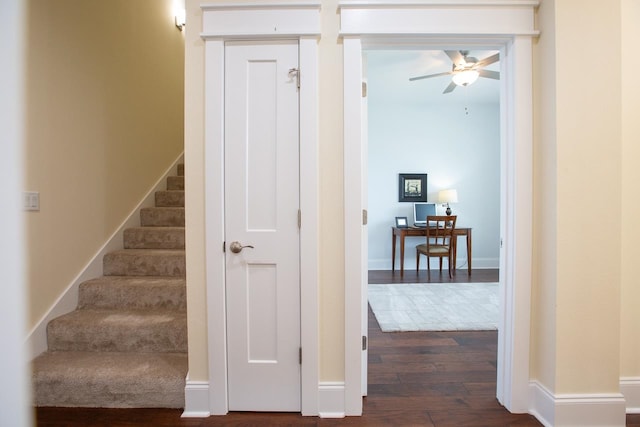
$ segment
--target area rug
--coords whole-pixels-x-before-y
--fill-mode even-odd
[[[450,331],[473,330],[497,330],[499,300],[498,293],[498,283],[421,283],[419,284],[369,284],[368,301],[383,332],[416,331]]]

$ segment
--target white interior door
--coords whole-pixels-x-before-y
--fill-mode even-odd
[[[228,381],[229,411],[300,411],[300,338],[299,205],[299,128],[297,75],[289,71],[298,67],[298,41],[272,41],[268,42],[233,42],[225,45],[225,214]],[[238,252],[233,251],[232,245],[246,246]]]

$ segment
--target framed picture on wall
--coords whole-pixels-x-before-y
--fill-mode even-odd
[[[427,202],[427,174],[401,174],[399,176],[399,195],[398,202]]]

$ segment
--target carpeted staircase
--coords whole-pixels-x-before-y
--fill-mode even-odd
[[[103,259],[103,276],[83,283],[79,286],[79,300],[77,310],[52,320],[47,327],[48,350],[33,360],[34,405],[40,406],[127,408],[157,407],[184,408],[184,392],[187,369],[187,328],[185,282],[184,209],[184,166],[179,164],[178,175],[167,178],[167,191],[158,191],[155,195],[155,207],[140,209],[141,227],[124,230],[124,249],[106,254]]]

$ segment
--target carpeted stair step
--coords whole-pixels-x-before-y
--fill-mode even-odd
[[[141,226],[148,226],[152,227],[156,226],[165,227],[170,227],[174,226],[181,227],[185,227],[185,211],[184,207],[150,207],[146,208],[142,208],[140,211]]]
[[[162,309],[174,311],[186,311],[186,287],[184,278],[163,277],[117,276],[104,276],[81,283],[79,289],[78,309],[125,309],[129,310],[152,309]]]
[[[177,165],[177,172],[178,176],[184,176],[184,163],[182,163]]]
[[[34,405],[39,406],[66,407],[144,408],[184,408],[184,390],[188,364],[186,353],[140,353],[52,352],[48,351],[38,356],[33,363]]]
[[[185,227],[136,227],[124,230],[124,249],[185,249]]]
[[[185,186],[184,185],[184,176],[170,176],[168,177],[167,178],[167,190],[184,190]]]
[[[175,311],[131,310],[103,310],[85,309],[74,311],[52,320],[47,326],[47,334],[48,350],[54,351],[132,352],[147,353],[152,352],[187,352],[186,312]]]
[[[157,191],[155,194],[155,206],[160,207],[185,207],[185,194],[183,190],[167,190],[165,191]]]
[[[185,251],[177,249],[126,249],[114,251],[104,255],[103,262],[103,275],[108,276],[158,276],[181,277],[185,277]]]

